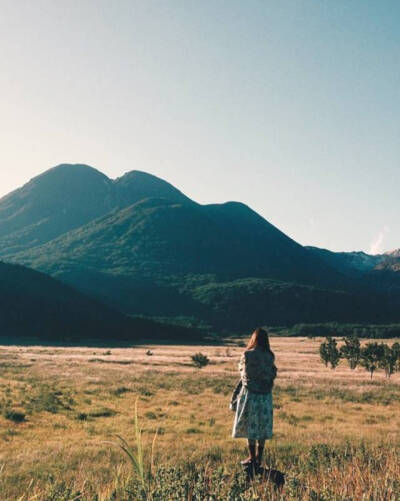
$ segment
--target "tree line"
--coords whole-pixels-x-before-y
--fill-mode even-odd
[[[339,347],[335,338],[328,336],[325,341],[321,343],[319,351],[321,360],[326,366],[330,365],[333,370],[337,367],[341,359],[345,359],[349,366],[353,371],[359,365],[365,368],[369,372],[372,378],[375,371],[379,369],[383,369],[387,378],[390,378],[393,373],[400,370],[400,343],[396,342],[390,346],[384,343],[370,342],[363,346],[361,346],[358,336],[354,335],[343,338],[344,344]]]

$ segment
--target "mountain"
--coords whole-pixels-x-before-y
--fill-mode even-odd
[[[309,246],[305,247],[325,261],[329,265],[335,268],[342,273],[357,273],[370,271],[376,268],[381,262],[385,260],[385,255],[370,255],[362,251],[348,252],[335,252],[320,248]]]
[[[385,252],[384,255],[385,256],[396,258],[400,258],[400,249],[396,249],[394,250]]]
[[[133,319],[77,291],[63,283],[42,273],[17,265],[13,265],[0,262],[0,337],[2,342],[12,343],[24,339],[34,342],[86,342],[90,340],[124,340],[133,342],[149,336],[156,337],[171,336],[171,329],[166,326],[142,319]],[[177,333],[183,335],[189,333],[183,329]]]
[[[312,247],[307,248],[325,261],[327,265],[334,267],[336,270],[349,277],[358,285],[359,289],[363,289],[370,293],[378,291],[386,297],[386,301],[390,303],[400,296],[400,257],[400,252],[397,250],[377,255],[370,255],[363,252],[334,252],[324,249]]]
[[[43,244],[116,209],[128,206],[147,196],[157,196],[176,201],[190,201],[181,192],[157,177],[137,171],[131,172],[113,181],[92,167],[81,165],[61,164],[34,178],[21,188],[0,199],[0,256],[11,254]]]
[[[0,201],[0,212],[5,205],[9,207],[8,219],[18,221],[19,229],[9,230],[0,216],[0,245],[7,260],[23,264],[52,275],[83,292],[129,315],[140,315],[174,323],[235,332],[253,327],[257,324],[282,324],[317,321],[376,322],[400,320],[398,295],[387,296],[382,290],[366,284],[362,270],[372,267],[374,258],[362,253],[339,256],[328,251],[301,246],[244,204],[238,202],[204,205],[197,204],[168,183],[144,172],[134,171],[113,181],[90,167],[61,165],[36,178],[21,189],[26,194],[22,212],[15,200],[21,200],[21,193],[17,191]],[[69,178],[62,198],[49,193],[57,183],[48,179]],[[75,218],[68,218],[69,211],[60,210],[68,202],[70,207],[77,206]],[[82,175],[77,194],[71,179]],[[30,237],[23,242],[14,240],[19,232]],[[89,186],[93,186],[89,205],[84,198]],[[43,230],[40,238],[32,238],[36,227]],[[380,276],[384,272],[374,271]]]
[[[309,247],[305,247],[325,261],[330,266],[345,274],[356,274],[372,272],[376,270],[394,271],[395,272],[400,271],[400,249],[398,249],[380,254],[371,255],[361,251],[357,252],[335,252],[320,248],[308,246]]]
[[[44,245],[17,255],[18,260],[47,272],[56,273],[71,266],[91,270],[102,270],[106,272],[153,277],[192,274],[214,274],[239,277],[254,276],[310,283],[323,283],[339,281],[339,275],[301,246],[289,238],[245,205],[232,202],[219,205],[204,205],[175,203],[165,199],[147,198],[125,209],[114,211]]]
[[[128,173],[112,182],[113,187],[116,199],[116,206],[121,208],[126,207],[146,198],[164,198],[179,203],[184,203],[193,204],[195,203],[191,200],[180,191],[169,183],[155,176],[138,170],[135,170]]]
[[[397,273],[400,272],[400,249],[395,249],[397,250],[389,251],[382,255],[382,261],[378,264],[376,268],[377,270],[388,271]]]
[[[17,255],[14,259],[51,274],[81,290],[129,314],[168,318],[171,322],[180,317],[186,317],[197,326],[202,322],[220,330],[236,330],[248,328],[255,323],[273,323],[324,321],[361,321],[373,313],[372,320],[381,321],[383,309],[378,312],[370,308],[370,301],[360,295],[343,291],[344,281],[341,276],[245,205],[231,202],[219,205],[179,204],[164,199],[148,198],[122,210],[115,211],[44,245]]]

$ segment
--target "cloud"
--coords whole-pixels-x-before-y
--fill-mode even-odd
[[[369,254],[375,255],[376,254],[380,254],[384,252],[384,244],[385,238],[390,229],[386,224],[381,231],[375,236],[370,245]]]

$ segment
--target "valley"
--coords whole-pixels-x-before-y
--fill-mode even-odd
[[[205,475],[207,482],[199,481],[196,489],[208,488],[221,500],[238,488],[243,500],[252,499],[252,489],[246,491],[237,478],[238,463],[245,453],[245,441],[230,439],[233,414],[228,407],[231,392],[238,378],[237,365],[242,349],[234,339],[220,345],[151,345],[140,345],[127,348],[74,348],[25,346],[0,347],[0,381],[2,411],[0,415],[0,489],[2,501],[26,500],[73,499],[75,494],[85,501],[120,499],[125,501],[140,499],[135,473],[127,457],[118,446],[117,435],[121,435],[135,449],[135,402],[138,408],[139,425],[143,429],[144,464],[149,465],[154,437],[153,472],[163,485],[153,484],[153,500],[177,499],[173,494],[196,485],[196,475]],[[361,499],[363,495],[375,499],[396,499],[400,494],[396,480],[399,475],[400,413],[400,374],[396,372],[388,382],[381,370],[371,380],[365,369],[350,370],[344,363],[335,370],[325,368],[319,359],[318,349],[321,339],[272,337],[271,344],[276,355],[278,374],[273,394],[275,409],[274,420],[275,434],[267,449],[266,460],[268,465],[286,472],[286,485],[281,500],[316,499],[322,495],[338,499]],[[209,356],[210,364],[201,370],[191,364],[191,355],[199,351]],[[262,500],[279,499],[271,490],[255,486]]]

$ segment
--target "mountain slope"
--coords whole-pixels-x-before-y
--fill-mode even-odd
[[[392,272],[396,273],[400,272],[400,256],[397,252],[393,254],[385,255],[383,260],[376,266],[376,270],[380,270]]]
[[[167,326],[146,320],[130,318],[119,312],[81,293],[67,285],[44,274],[19,265],[13,265],[0,262],[0,337],[2,342],[15,342],[20,339],[30,339],[35,342],[86,342],[90,340],[125,340],[133,342],[143,338],[151,339],[175,336],[188,336],[196,333],[185,329],[172,329]]]
[[[384,255],[371,255],[361,251],[349,252],[335,252],[320,248],[308,246],[307,248],[322,259],[329,265],[344,273],[352,273],[367,272],[374,269],[385,259]]]
[[[219,205],[205,205],[174,203],[165,199],[150,198],[139,202],[127,208],[113,212],[38,248],[16,255],[14,259],[47,272],[53,273],[72,266],[116,273],[154,277],[191,274],[215,274],[233,277],[255,276],[312,283],[339,282],[341,277],[321,260],[289,238],[245,205],[231,202]]]
[[[310,322],[313,318],[317,321],[361,321],[366,318],[376,321],[381,319],[382,307],[377,313],[370,308],[370,302],[350,291],[344,292],[345,280],[310,251],[303,248],[246,206],[238,203],[202,206],[196,204],[174,203],[167,199],[145,199],[125,209],[115,211],[38,248],[16,255],[13,259],[52,274],[80,289],[128,313],[167,318],[188,317],[199,323],[204,322],[219,329],[237,330],[260,323]]]
[[[378,322],[400,319],[398,293],[388,295],[386,285],[392,274],[382,282],[383,272],[375,270],[375,257],[360,253],[332,253],[325,250],[302,247],[244,204],[233,202],[200,206],[165,181],[139,171],[133,171],[113,181],[88,166],[59,166],[34,180],[23,188],[0,201],[0,246],[8,260],[29,266],[52,275],[123,312],[193,325],[208,325],[219,329],[234,331],[260,324],[336,321]],[[59,211],[68,202],[75,210],[76,218],[64,217],[69,211]],[[86,178],[85,182],[77,189],[71,181]],[[91,187],[90,203],[86,202],[85,191]],[[18,232],[25,237],[25,241],[16,239]],[[37,230],[42,232],[39,238],[34,238]],[[18,209],[21,198],[26,202]],[[69,181],[60,184],[63,176]]]
[[[176,201],[190,201],[181,192],[157,177],[137,171],[129,173],[114,181],[95,169],[85,165],[61,164],[34,178],[21,188],[0,199],[0,255],[11,254],[43,244],[71,230],[79,227],[115,209],[127,206],[149,196],[160,196]]]
[[[23,187],[0,199],[0,253],[5,254],[42,244],[111,210],[115,205],[112,193],[112,183],[108,178],[96,170],[86,166],[78,165],[60,165],[33,179]]]
[[[320,248],[308,246],[307,248],[322,259],[329,265],[344,273],[366,273],[374,271],[372,270],[393,271],[395,272],[400,271],[400,249],[386,252],[382,254],[371,255],[361,251],[359,252],[335,252]]]
[[[155,176],[138,170],[134,170],[113,181],[113,187],[118,207],[126,207],[146,198],[163,198],[180,203],[194,203],[180,191],[169,183]]]
[[[398,250],[378,255],[370,255],[363,252],[334,252],[314,247],[308,247],[308,249],[321,258],[329,265],[335,268],[343,274],[351,278],[363,294],[373,294],[379,291],[381,299],[383,297],[386,304],[393,304],[399,308],[400,288],[400,259]]]
[[[129,319],[123,315],[110,309],[64,284],[42,273],[21,266],[8,264],[0,262],[0,328],[1,336],[24,336],[45,339],[78,339],[82,336],[100,338],[120,330],[126,335],[127,329],[131,325]]]
[[[256,325],[291,325],[297,323],[341,322],[346,323],[360,322],[380,323],[389,322],[399,318],[395,304],[381,298],[378,294],[357,294],[347,291],[339,291],[287,282],[282,282],[257,278],[247,278],[228,282],[210,283],[196,287],[193,292],[193,297],[211,310],[212,323],[222,329],[246,330]]]

